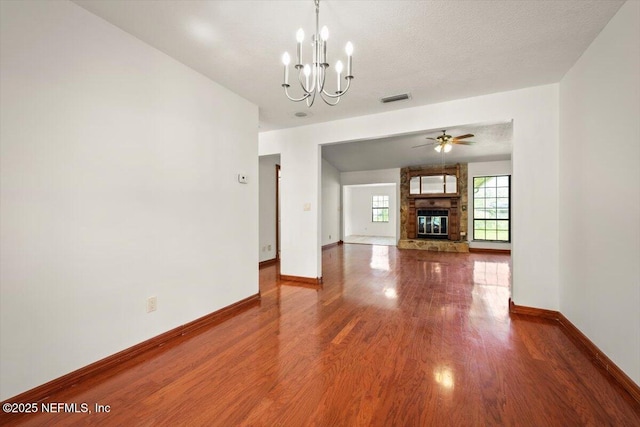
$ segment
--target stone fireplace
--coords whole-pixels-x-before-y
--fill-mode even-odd
[[[455,165],[415,167],[403,168],[401,172],[401,237],[397,247],[403,249],[418,249],[436,251],[459,252],[468,252],[467,231],[467,164],[457,164]]]

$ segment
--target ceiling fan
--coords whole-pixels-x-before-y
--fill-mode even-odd
[[[412,147],[415,148],[430,145],[435,145],[434,147],[435,151],[439,152],[443,152],[447,153],[451,151],[453,144],[464,145],[471,145],[476,143],[472,141],[461,141],[464,139],[469,138],[475,136],[472,134],[467,134],[454,137],[446,134],[446,130],[442,130],[442,135],[437,136],[436,138],[428,137],[425,139],[433,140],[434,142],[419,145]]]

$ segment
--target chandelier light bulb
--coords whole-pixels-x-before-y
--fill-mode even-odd
[[[285,87],[287,87],[289,78],[289,69],[290,57],[288,53],[289,52],[285,52],[282,57],[282,61],[284,65],[284,83]]]
[[[342,92],[341,81],[341,74],[343,70],[343,66],[342,61],[338,60],[335,67],[337,75],[337,87],[336,94],[340,94]]]
[[[345,47],[345,51],[347,55],[347,77],[351,77],[353,76],[352,71],[352,62],[353,46],[351,42],[347,42],[346,46]]]
[[[310,91],[310,79],[311,69],[309,65],[310,64],[305,64],[304,69],[303,67],[303,72],[305,76],[305,80],[306,84],[304,88],[305,91]]]
[[[296,34],[296,38],[298,43],[302,43],[304,40],[304,35],[305,37],[304,31],[301,27],[297,32]]]
[[[346,46],[345,47],[345,51],[347,55],[347,56],[351,57],[353,53],[354,48],[351,42],[347,42]]]
[[[320,33],[321,39],[326,42],[329,37],[329,32],[327,27],[325,26],[323,26]]]

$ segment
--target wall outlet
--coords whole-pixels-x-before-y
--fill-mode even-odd
[[[157,310],[157,297],[153,296],[147,299],[147,313],[150,313]]]
[[[267,246],[269,252],[270,251],[272,250],[272,246],[270,245]]]
[[[329,239],[331,239],[331,235],[329,233]]]

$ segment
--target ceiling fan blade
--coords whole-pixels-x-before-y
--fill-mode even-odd
[[[477,143],[473,141],[457,141],[455,140],[450,142],[453,144],[464,145],[472,145]]]
[[[434,145],[434,143],[428,143],[424,144],[418,145],[411,147],[413,148],[417,148],[421,147]]]
[[[438,141],[438,139],[430,137],[425,138],[427,139],[437,141]]]
[[[456,136],[458,137],[453,137],[453,140],[458,140],[467,138],[475,136],[472,134],[464,134],[466,135]]]

